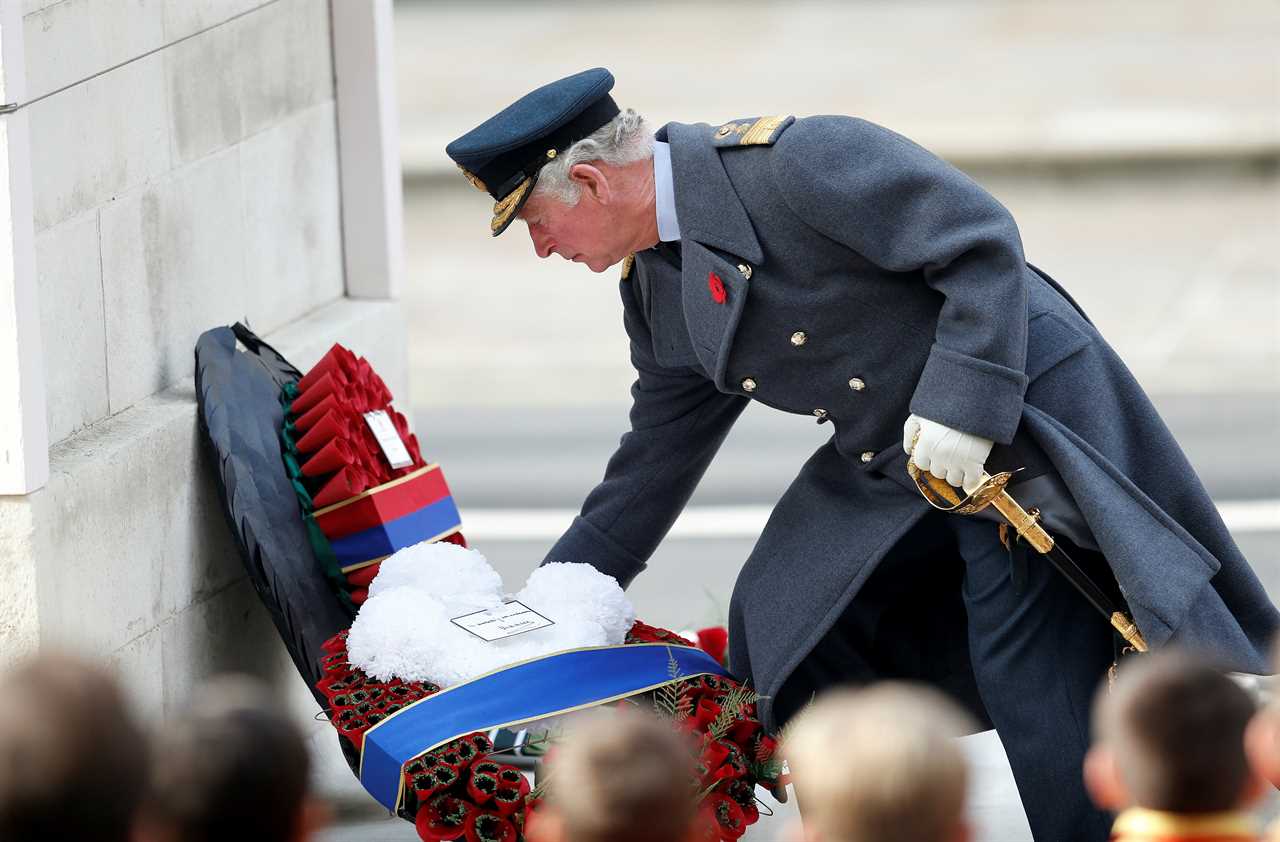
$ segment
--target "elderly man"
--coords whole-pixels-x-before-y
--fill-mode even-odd
[[[840,116],[751,118],[718,125],[669,123],[654,134],[639,116],[614,104],[609,71],[594,68],[537,89],[447,147],[473,184],[494,197],[493,234],[522,218],[539,256],[559,255],[600,272],[621,261],[623,315],[636,371],[630,428],[579,516],[546,558],[590,562],[626,586],[642,569],[687,500],[734,421],[751,399],[831,425],[833,437],[810,458],[778,504],[737,581],[730,610],[731,666],[762,693],[765,721],[779,725],[826,686],[881,677],[928,679],[962,699],[1001,735],[1037,840],[1106,839],[1109,821],[1090,806],[1080,779],[1091,693],[1116,655],[1118,637],[1067,582],[1020,543],[1003,544],[997,523],[933,511],[907,474],[907,462],[970,490],[985,471],[1024,468],[1009,489],[1021,502],[1041,508],[1046,529],[1127,606],[1152,646],[1173,640],[1213,650],[1241,669],[1263,672],[1277,614],[1176,443],[1132,376],[1068,294],[1025,260],[1017,227],[1007,210],[966,176],[905,138],[862,120]]]

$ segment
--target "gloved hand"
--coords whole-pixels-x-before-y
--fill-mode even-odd
[[[950,485],[963,488],[969,494],[980,485],[984,471],[984,464],[993,446],[993,441],[960,431],[911,413],[904,425],[903,447],[919,468],[930,472],[935,477],[946,480]]]

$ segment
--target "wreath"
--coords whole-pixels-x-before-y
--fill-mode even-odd
[[[700,832],[707,841],[738,839],[761,815],[755,792],[757,785],[773,789],[782,782],[776,739],[765,732],[756,714],[756,694],[748,686],[717,676],[681,677],[672,658],[670,682],[650,693],[613,703],[619,706],[646,706],[687,737],[690,750],[696,757],[695,778],[689,785],[699,804]],[[532,786],[520,769],[504,762],[487,733],[474,732],[423,754],[403,766],[403,797],[398,815],[414,823],[422,840],[466,840],[470,842],[519,842],[545,797],[545,785]],[[327,716],[343,740],[359,753],[366,732],[390,716],[440,691],[441,687],[426,681],[376,680],[348,660],[347,630],[325,642],[324,676],[315,688],[328,700]],[[695,644],[670,631],[636,621],[626,635],[626,644],[648,643],[690,647]],[[524,754],[542,753],[555,742],[552,731],[522,748]]]

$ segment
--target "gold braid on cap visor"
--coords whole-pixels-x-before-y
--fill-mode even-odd
[[[491,230],[496,235],[518,209],[523,199],[532,187],[534,182],[532,178],[527,178],[506,196],[495,204],[493,210],[493,217],[491,221]]]

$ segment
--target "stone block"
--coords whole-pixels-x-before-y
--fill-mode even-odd
[[[225,673],[246,673],[275,686],[285,681],[301,682],[247,579],[241,579],[213,598],[195,604],[165,620],[153,630],[133,640],[113,652],[90,656],[105,657],[121,680],[140,715],[153,724],[180,713],[205,681]]]
[[[280,0],[175,44],[165,52],[165,71],[172,125],[172,146],[175,163],[188,162],[235,143],[316,104],[333,99],[332,64],[326,3],[309,0]]]
[[[257,15],[250,15],[249,20],[223,25],[173,45],[164,51],[163,61],[170,118],[170,141],[173,158],[177,166],[239,142],[242,136],[241,74],[237,25],[250,25]]]
[[[154,723],[164,714],[165,685],[167,678],[162,667],[162,637],[158,628],[129,641],[114,651],[109,652],[83,651],[87,657],[105,660],[124,688],[127,699],[143,722]]]
[[[238,20],[226,28],[234,28],[238,41],[237,53],[241,78],[240,93],[245,136],[254,134],[296,112],[323,101],[333,99],[334,91],[329,6],[328,0],[280,0]]]
[[[60,2],[64,0],[24,0],[23,7],[23,15],[25,16],[41,10]]]
[[[272,0],[163,0],[163,19],[166,42],[171,43],[177,40],[221,24],[235,17],[258,7],[269,4]]]
[[[155,53],[29,105],[35,227],[37,233],[102,203],[170,169],[167,107],[161,56]]]
[[[331,101],[308,109],[242,142],[240,149],[245,246],[244,255],[248,314],[255,331],[269,332],[343,295],[342,225],[334,109]]]
[[[202,683],[215,676],[229,672],[249,674],[272,684],[289,677],[300,683],[270,618],[247,578],[241,577],[229,587],[209,599],[194,604],[169,619],[157,630],[161,641],[161,671],[165,677],[163,692],[163,709],[167,716],[180,710]]]
[[[98,214],[91,211],[42,232],[35,240],[44,367],[46,382],[46,404],[50,442],[56,443],[78,430],[107,416],[108,410],[105,328],[98,242]]]
[[[56,446],[51,453],[51,478],[38,503],[37,520],[44,548],[37,561],[40,625],[50,639],[91,645],[104,654],[114,652],[149,634],[192,603],[214,597],[244,575],[219,507],[211,468],[197,450],[194,397],[189,383],[184,390],[163,393]]]
[[[29,100],[83,81],[110,68],[118,66],[160,47],[165,44],[160,0],[65,0],[36,10],[29,10],[24,19],[25,57]]]
[[[234,147],[173,172],[168,178],[114,201],[101,210],[101,232],[110,409],[115,413],[193,374],[193,346],[199,334],[210,325],[232,323],[244,314],[243,237],[240,195],[239,150]]]
[[[0,665],[9,665],[35,649],[39,642],[38,614],[34,597],[37,580],[35,560],[38,554],[34,512],[30,496],[0,496],[0,577]],[[45,493],[38,490],[33,496]]]

